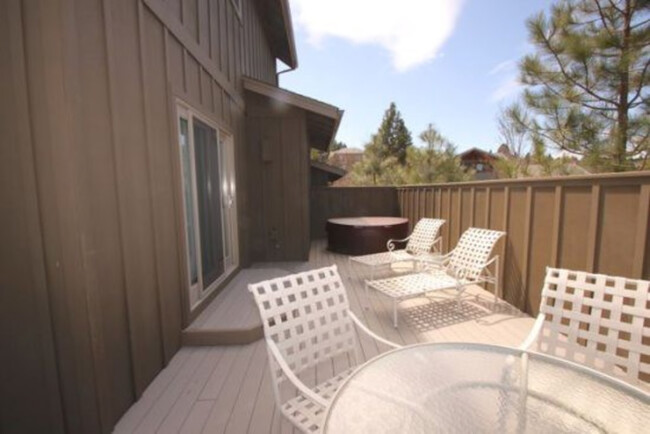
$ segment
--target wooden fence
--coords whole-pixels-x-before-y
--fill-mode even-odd
[[[453,248],[463,231],[470,226],[504,230],[508,233],[505,241],[500,241],[497,249],[501,257],[503,295],[508,302],[531,314],[537,313],[546,265],[645,279],[650,279],[649,209],[650,205],[650,172],[571,177],[518,180],[503,180],[463,183],[401,187],[397,189],[401,213],[412,223],[425,216],[447,219],[443,232],[445,250]]]
[[[315,239],[325,237],[325,226],[328,219],[334,217],[351,217],[372,215],[391,216],[400,216],[400,209],[397,199],[397,193],[395,187],[315,187],[311,189],[310,216],[311,238]]]
[[[650,279],[650,172],[633,173],[538,179],[504,180],[399,187],[321,188],[312,190],[311,216],[312,238],[323,237],[326,218],[338,216],[383,215],[401,215],[409,218],[412,225],[421,217],[445,218],[447,222],[442,231],[445,252],[454,247],[464,229],[473,226],[507,231],[507,237],[497,245],[497,252],[501,257],[501,274],[503,295],[508,302],[531,314],[537,314],[545,267],[554,266],[637,278]]]

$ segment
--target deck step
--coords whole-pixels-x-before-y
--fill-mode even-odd
[[[201,314],[182,332],[181,339],[183,346],[241,345],[251,343],[263,337],[263,330],[257,307],[247,289],[247,284],[291,274],[290,269],[275,267],[268,264],[261,265],[256,264],[250,268],[244,269],[239,272]]]

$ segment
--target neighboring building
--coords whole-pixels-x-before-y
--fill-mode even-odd
[[[311,187],[320,186],[328,186],[345,176],[347,172],[342,168],[318,161],[312,160],[310,172],[311,180]]]
[[[504,143],[500,145],[497,151],[497,156],[507,158],[509,159],[514,157],[508,145]]]
[[[4,108],[0,116],[1,151],[0,157],[1,191],[0,316],[4,332],[1,344],[0,432],[107,433],[179,349],[181,332],[235,273],[253,261],[307,260],[309,245],[309,147],[326,150],[335,135],[342,113],[336,107],[278,88],[277,59],[294,69],[297,63],[288,0],[39,0],[0,2],[0,96]]]
[[[356,148],[344,148],[330,153],[328,160],[329,164],[340,167],[349,172],[351,171],[354,165],[362,160],[364,151],[360,149]]]
[[[474,147],[458,155],[459,156],[462,166],[475,172],[475,179],[479,180],[492,179],[498,178],[494,165],[498,157],[491,153]]]

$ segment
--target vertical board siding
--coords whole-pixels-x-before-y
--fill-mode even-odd
[[[243,0],[241,20],[228,0],[56,0],[25,2],[10,0],[0,3],[0,56],[0,95],[5,102],[0,114],[1,167],[3,208],[0,316],[8,338],[1,341],[0,432],[111,432],[113,425],[179,349],[181,329],[186,323],[184,251],[179,194],[175,102],[179,97],[233,135],[237,157],[238,203],[242,264],[248,261],[249,204],[258,205],[248,199],[243,117],[244,109],[240,81],[242,74],[275,84],[275,60],[255,0]],[[307,150],[293,155],[291,149],[301,137],[288,138],[282,153],[297,167],[302,184],[294,186],[293,194],[303,196],[300,225],[304,234],[308,231],[306,166]],[[292,238],[293,216],[287,213],[276,216],[282,223],[283,237],[292,255],[305,254],[305,247]],[[280,169],[273,176],[283,177]]]
[[[630,223],[630,216],[637,218],[641,204],[640,195],[640,186],[613,186],[602,188],[602,197],[599,212],[598,238],[599,242],[595,257],[595,268],[604,273],[613,275],[630,276],[634,273],[633,260],[636,244],[636,240],[639,236],[636,224],[632,231],[627,227]],[[617,259],[626,257],[631,259],[625,262]]]
[[[540,291],[534,290],[535,286],[542,282],[545,274],[545,268],[548,266],[554,266],[552,259],[552,243],[550,242],[554,229],[554,219],[555,189],[551,187],[541,187],[532,191],[531,217],[530,227],[528,253],[527,279],[524,283],[527,289],[526,294],[525,307],[525,311],[530,312],[535,312],[539,305],[541,299],[540,295]]]
[[[137,4],[127,0],[107,2],[109,15],[107,23],[110,75],[108,81],[111,92],[111,103],[116,164],[117,194],[120,201],[120,219],[122,231],[122,252],[125,271],[125,284],[126,290],[135,385],[136,392],[139,396],[164,364],[161,329],[161,319],[157,277],[154,234],[152,228],[153,212],[151,206],[151,196],[149,172],[149,157],[147,151],[147,136],[144,112],[144,100],[140,68],[139,45],[131,42],[139,40]]]
[[[597,272],[650,280],[649,253],[650,172],[635,174],[607,175],[536,180],[496,181],[410,187],[397,187],[400,213],[413,223],[422,217],[444,218],[449,222],[443,227],[444,245],[447,250],[453,248],[460,233],[473,221],[473,226],[507,231],[507,238],[497,244],[496,252],[502,257],[502,288],[504,299],[530,314],[536,314],[539,306],[541,289],[546,267],[553,266],[581,270],[592,269]],[[413,194],[427,197],[426,201],[438,202],[440,206],[419,208],[413,202]],[[372,196],[372,190],[368,189],[367,196]],[[361,198],[364,194],[362,190],[357,193]],[[345,194],[341,194],[340,201],[344,200]],[[423,216],[421,209],[428,210]]]
[[[308,164],[309,152],[305,116],[305,111],[291,107],[279,115],[274,109],[273,104],[267,98],[249,93],[247,97],[246,154],[245,182],[250,185],[248,202],[255,207],[255,212],[250,215],[250,230],[247,234],[251,248],[251,259],[255,261],[274,260],[278,261],[297,260],[306,260],[309,248],[309,190]]]
[[[180,346],[181,312],[179,308],[179,299],[178,288],[182,287],[179,266],[179,256],[176,241],[176,237],[180,222],[176,220],[174,212],[162,212],[175,209],[174,198],[175,187],[172,176],[173,170],[172,162],[177,158],[169,133],[167,84],[168,76],[165,60],[165,29],[147,8],[142,8],[141,28],[142,42],[141,52],[143,65],[141,73],[145,96],[145,114],[148,130],[148,150],[151,182],[150,186],[152,202],[154,225],[159,295],[161,310],[163,337],[163,348],[165,352],[165,362],[169,362]]]
[[[30,109],[26,72],[23,12],[19,0],[0,2],[0,57],[5,60],[0,65],[0,99],[13,102],[0,107],[0,195],[2,197],[0,235],[2,242],[0,253],[0,324],[2,331],[0,342],[0,384],[0,432],[42,432],[63,433],[64,425],[60,396],[60,387],[56,366],[54,337],[50,326],[52,314],[47,296],[47,279],[43,253],[43,245],[38,186],[34,162],[34,135],[29,121]]]

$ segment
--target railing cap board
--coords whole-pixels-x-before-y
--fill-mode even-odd
[[[611,184],[629,184],[631,180],[643,184],[650,183],[650,171],[634,171],[636,172],[613,173],[549,177],[506,179],[500,179],[443,183],[403,185],[394,187],[399,190],[405,190],[422,188],[441,187],[461,187],[465,186],[480,187],[521,185],[523,187],[533,184],[554,186],[559,184],[564,185],[590,185],[594,183]]]
[[[310,188],[313,190],[323,190],[327,191],[340,190],[357,190],[374,189],[378,190],[385,189],[394,189],[400,186],[389,186],[384,185],[380,186],[314,186]]]
[[[420,189],[424,189],[434,187],[461,187],[465,186],[476,187],[507,186],[520,186],[525,187],[532,184],[553,186],[558,185],[590,185],[595,182],[605,184],[629,184],[631,180],[643,184],[650,184],[650,171],[635,171],[633,172],[596,174],[530,178],[502,179],[457,182],[426,184],[415,184],[391,186],[384,185],[380,186],[312,186],[312,190],[334,191],[335,190],[351,190],[372,189],[376,190],[389,189],[405,190]]]

